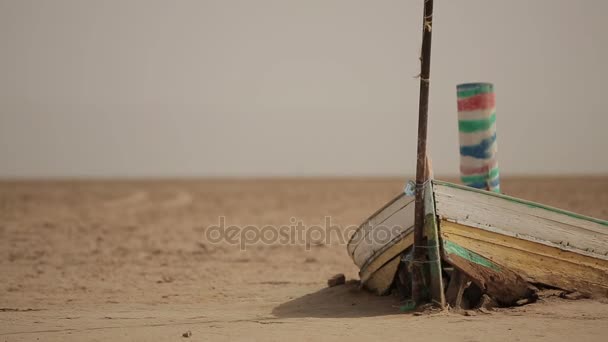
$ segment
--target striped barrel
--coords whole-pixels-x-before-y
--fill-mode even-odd
[[[496,127],[495,96],[493,84],[487,83],[468,83],[457,85],[459,138],[460,148],[460,163],[461,179],[464,184],[475,188],[484,189],[500,193],[500,186],[498,165],[496,157],[497,146],[496,139]]]

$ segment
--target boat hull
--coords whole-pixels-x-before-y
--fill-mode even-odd
[[[520,299],[534,297],[535,284],[542,284],[572,292],[576,291],[590,297],[608,298],[608,222],[576,214],[520,199],[440,181],[433,181],[431,191],[435,206],[431,206],[437,217],[442,260],[465,274],[485,292],[502,304],[512,304]],[[354,239],[349,242],[348,250],[351,257],[359,267],[362,284],[378,293],[384,293],[390,288],[398,268],[400,255],[413,246],[413,198],[402,194],[382,208],[362,224],[357,233],[365,237],[373,236],[376,229],[384,229],[388,226],[400,227],[385,241],[370,239]]]
[[[591,297],[608,297],[608,261],[537,243],[454,223],[447,221],[441,221],[441,237],[444,243],[444,250],[448,259],[453,263],[460,253],[455,251],[454,245],[478,255],[484,256],[500,269],[512,271],[528,283],[537,284],[544,284],[569,291],[576,291]],[[458,263],[476,264],[473,260],[469,259]],[[492,267],[483,265],[481,267],[492,269]],[[446,243],[453,246],[446,247]],[[508,287],[514,289],[517,287]]]

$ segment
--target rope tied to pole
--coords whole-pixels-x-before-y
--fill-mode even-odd
[[[432,13],[429,15],[427,15],[423,17],[424,24],[423,25],[425,30],[429,32],[432,32],[432,24],[433,22],[432,17],[433,17]]]

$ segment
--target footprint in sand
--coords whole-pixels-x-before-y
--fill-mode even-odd
[[[140,190],[131,193],[125,196],[122,196],[105,202],[104,205],[105,206],[114,208],[115,207],[131,206],[139,204],[148,200],[149,196],[147,191]]]
[[[174,196],[166,200],[161,203],[161,206],[167,208],[173,208],[186,206],[192,203],[193,202],[193,198],[191,194],[189,192],[181,190],[176,190]]]

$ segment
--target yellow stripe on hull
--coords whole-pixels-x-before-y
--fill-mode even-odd
[[[546,284],[566,290],[579,292],[593,297],[602,298],[608,297],[608,261],[525,240],[451,222],[442,220],[440,224],[440,230],[442,238],[453,242],[492,261],[498,265],[516,272],[529,282]]]

